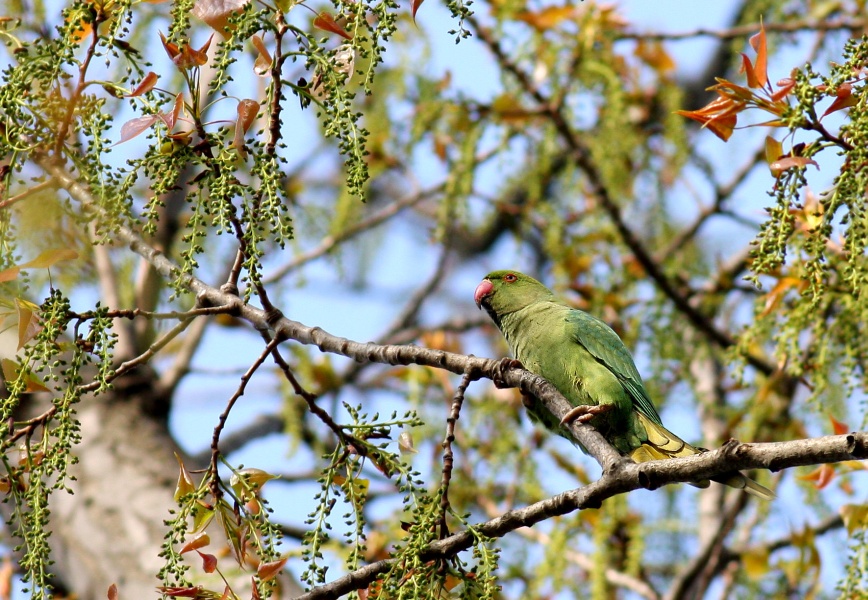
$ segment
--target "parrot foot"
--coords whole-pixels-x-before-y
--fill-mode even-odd
[[[565,426],[574,422],[583,423],[587,423],[596,416],[607,412],[613,409],[615,405],[609,404],[604,404],[600,405],[580,405],[573,408],[561,419],[560,424]]]
[[[494,385],[499,389],[503,389],[509,387],[504,381],[504,376],[506,371],[513,368],[524,368],[521,362],[512,358],[506,357],[501,359],[495,369],[493,380]]]

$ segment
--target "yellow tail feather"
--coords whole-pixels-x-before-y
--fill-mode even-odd
[[[677,436],[651,420],[641,413],[637,413],[641,424],[645,429],[648,440],[630,454],[634,462],[640,463],[655,460],[683,457],[701,453],[705,450],[694,447],[682,440]],[[749,494],[765,500],[771,500],[776,496],[773,492],[737,471],[714,479],[720,483],[743,490]],[[708,479],[690,483],[697,487],[705,488],[709,486]]]

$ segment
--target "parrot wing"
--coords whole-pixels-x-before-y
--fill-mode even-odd
[[[567,322],[574,341],[582,346],[598,361],[609,369],[617,378],[630,397],[635,408],[652,422],[662,426],[662,421],[642,382],[641,377],[628,350],[615,332],[602,321],[593,316],[578,310],[570,310],[567,317]]]

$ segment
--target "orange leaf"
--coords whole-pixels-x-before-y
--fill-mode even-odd
[[[150,71],[143,79],[140,83],[127,97],[136,97],[145,94],[153,89],[159,77],[155,72]]]
[[[851,430],[846,423],[841,422],[837,420],[830,414],[829,417],[833,430],[836,435],[843,435],[849,432]]]
[[[185,544],[181,549],[179,553],[182,554],[189,552],[193,550],[197,550],[206,546],[210,544],[210,539],[209,535],[205,533],[202,533],[197,536]]]
[[[769,291],[766,295],[762,316],[766,316],[772,312],[780,303],[786,294],[787,291],[794,288],[800,292],[806,287],[806,283],[799,278],[791,277],[782,277],[776,284],[773,289]]]
[[[257,576],[263,581],[267,581],[275,577],[282,570],[288,559],[288,557],[276,561],[260,564],[257,570]]]
[[[750,38],[750,44],[757,53],[756,62],[753,69],[754,74],[760,87],[764,87],[768,83],[767,64],[767,47],[765,31],[761,21],[760,32]]]
[[[659,73],[666,74],[675,70],[676,66],[675,62],[666,50],[661,41],[649,42],[640,40],[637,44],[634,54]]]
[[[566,19],[571,18],[575,15],[576,11],[574,6],[564,5],[566,6],[550,6],[538,12],[525,11],[517,15],[516,19],[525,22],[541,32],[552,28],[556,26],[562,21]]]
[[[721,113],[717,115],[710,116],[702,113],[702,109],[695,111],[676,111],[676,114],[692,119],[701,123],[703,128],[707,128],[721,139],[727,141],[731,135],[737,123],[737,118],[736,114]]]
[[[326,11],[321,11],[315,18],[313,22],[313,26],[322,30],[337,34],[348,40],[352,40],[353,36],[339,25],[331,14]]]
[[[795,79],[790,77],[791,78],[783,78],[777,82],[778,90],[771,95],[771,99],[775,102],[780,101],[790,93],[794,87],[796,83]]]
[[[118,592],[117,585],[113,583],[109,587],[107,592],[107,596],[108,600],[118,600],[119,597]]]
[[[0,272],[0,283],[1,283],[13,280],[17,278],[20,272],[20,267],[11,267]]]
[[[810,473],[797,477],[800,479],[806,481],[812,481],[817,489],[822,489],[828,485],[834,477],[835,474],[834,469],[830,464],[823,464]]]
[[[739,71],[745,73],[748,81],[748,87],[753,88],[761,87],[756,76],[756,74],[749,58],[745,53],[741,53],[742,59],[742,65]]]
[[[822,119],[827,115],[836,111],[855,106],[857,102],[857,98],[852,95],[852,85],[849,83],[844,83],[837,88],[836,93],[836,98],[830,106],[826,110],[820,118]]]

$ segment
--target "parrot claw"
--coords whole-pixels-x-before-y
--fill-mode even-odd
[[[505,357],[500,361],[495,369],[493,380],[494,385],[499,389],[503,389],[509,387],[504,381],[504,376],[506,371],[513,368],[524,368],[521,362],[513,358]]]
[[[601,405],[579,405],[570,410],[560,421],[560,425],[565,426],[574,422],[583,423],[587,423],[596,416],[607,412],[613,409],[615,405],[609,404]]]

